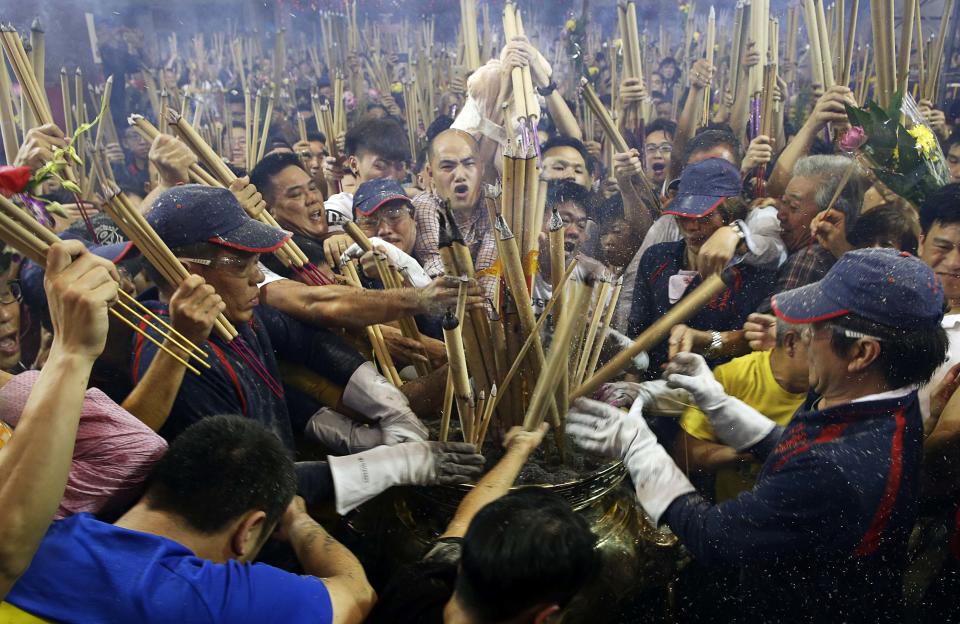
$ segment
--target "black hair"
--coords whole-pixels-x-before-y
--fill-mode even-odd
[[[464,537],[460,570],[455,591],[458,600],[468,612],[485,622],[497,622],[509,619],[536,605],[559,605],[562,609],[596,573],[599,567],[599,555],[595,549],[596,539],[584,518],[574,512],[561,497],[540,488],[526,488],[511,493],[489,504],[477,513]]]
[[[253,169],[250,174],[250,181],[270,204],[273,191],[272,184],[273,178],[292,165],[303,170],[303,165],[300,159],[296,154],[284,152],[267,154]]]
[[[849,314],[824,324],[854,331],[880,339],[880,353],[871,366],[878,367],[891,390],[909,385],[926,383],[940,364],[946,360],[948,339],[944,330],[939,323],[925,326],[914,323],[896,328],[881,324],[854,314]],[[845,356],[858,339],[850,337],[839,331],[831,333],[831,349],[839,356]]]
[[[306,137],[308,142],[316,141],[322,143],[326,144],[327,139],[325,135],[321,132],[314,130],[308,130]]]
[[[919,223],[912,209],[893,204],[884,204],[861,214],[850,229],[847,237],[850,244],[857,248],[871,247],[876,245],[885,246],[894,245],[897,250],[907,252],[913,255],[917,255]]]
[[[942,149],[945,154],[955,145],[960,143],[960,131],[953,131],[950,135],[942,145]]]
[[[655,132],[660,131],[667,135],[671,141],[673,141],[677,130],[677,123],[671,120],[657,118],[645,126],[644,131],[644,136],[646,137]]]
[[[590,155],[585,146],[581,141],[575,138],[564,136],[556,136],[551,138],[541,146],[541,153],[545,156],[548,151],[557,147],[569,147],[574,149],[580,153],[585,163],[587,163]]]
[[[410,159],[410,150],[406,132],[401,124],[392,119],[367,118],[352,126],[347,132],[345,139],[345,148],[346,154],[358,157],[365,152],[372,153],[390,162],[402,162],[407,163]]]
[[[600,199],[593,191],[571,180],[558,180],[548,182],[546,207],[549,211],[554,206],[569,202],[576,204],[585,212],[587,217],[595,220],[599,209]]]
[[[955,182],[947,184],[928,195],[920,207],[919,214],[921,229],[924,234],[929,233],[931,227],[936,223],[943,225],[960,223],[960,183]]]
[[[686,164],[692,154],[709,150],[719,146],[727,146],[731,148],[736,159],[735,165],[739,166],[742,157],[740,143],[733,132],[728,129],[715,127],[707,127],[693,136],[686,145],[682,161]]]
[[[144,501],[151,509],[172,513],[184,519],[190,527],[202,533],[209,534],[219,531],[246,512],[257,510],[265,512],[264,532],[270,531],[290,503],[296,491],[296,477],[292,458],[277,436],[255,421],[239,416],[222,415],[205,418],[187,428],[172,443],[169,449],[153,468],[148,480]]]
[[[431,122],[425,133],[428,143],[432,142],[435,137],[452,126],[454,119],[447,115],[440,115]]]
[[[602,227],[608,225],[616,221],[625,219],[624,204],[622,194],[616,193],[602,202],[598,208],[595,221]]]

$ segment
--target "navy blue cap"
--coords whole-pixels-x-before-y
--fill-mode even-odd
[[[354,196],[353,204],[354,218],[358,216],[369,216],[390,201],[401,200],[410,201],[400,183],[393,179],[387,178],[380,178],[365,182],[359,185]]]
[[[691,218],[700,218],[706,216],[716,209],[725,199],[742,195],[742,182],[740,172],[736,166],[725,159],[711,158],[687,166],[682,173],[677,194],[669,205],[663,209],[662,213]]]
[[[772,300],[772,308],[777,317],[794,324],[805,324],[829,320],[848,314],[853,314],[892,328],[906,328],[912,326],[936,326],[942,318],[944,301],[942,288],[931,268],[914,256],[891,249],[869,248],[846,252],[820,281],[775,295]]]
[[[248,216],[232,193],[227,189],[191,184],[171,188],[160,195],[145,218],[167,246],[173,248],[204,242],[252,253],[263,253],[275,251],[291,237],[289,233],[257,221]]]

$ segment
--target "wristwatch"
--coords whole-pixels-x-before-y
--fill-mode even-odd
[[[547,86],[543,87],[537,87],[537,91],[541,96],[546,97],[550,96],[557,88],[557,84],[552,80]]]
[[[720,357],[723,344],[723,339],[722,334],[718,331],[710,331],[711,340],[709,345],[703,354],[704,358],[710,360]]]

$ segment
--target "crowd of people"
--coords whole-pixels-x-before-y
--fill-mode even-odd
[[[647,78],[625,77],[613,44],[565,56],[565,45],[587,46],[610,34],[568,22],[561,36],[538,24],[499,45],[479,68],[438,64],[426,124],[405,85],[422,70],[397,50],[351,51],[340,68],[325,66],[324,41],[265,39],[248,59],[231,42],[147,45],[148,33],[107,20],[98,33],[105,74],[114,76],[109,106],[77,160],[83,188],[49,170],[71,160],[75,111],[43,125],[17,97],[18,148],[1,170],[4,194],[57,236],[41,264],[7,240],[0,303],[0,622],[555,622],[604,569],[596,534],[568,500],[536,484],[514,487],[523,468],[561,427],[572,449],[619,461],[645,522],[680,542],[675,582],[659,600],[637,606],[644,622],[942,622],[960,618],[960,343],[960,121],[950,98],[920,99],[913,125],[930,131],[951,178],[919,200],[901,196],[845,138],[859,106],[857,85],[818,85],[803,58],[776,80],[776,118],[762,134],[731,84],[763,62],[751,41],[735,59],[655,39],[644,45]],[[620,280],[619,299],[595,302],[611,319],[600,339],[600,363],[613,359],[703,285],[721,275],[724,287],[594,393],[576,399],[558,420],[531,427],[494,425],[486,448],[440,429],[449,419],[450,314],[498,315],[505,304],[503,226],[496,219],[496,186],[505,180],[503,154],[528,140],[544,190],[542,232],[527,232],[540,250],[525,294],[536,317],[550,313],[560,272],[549,238],[560,229],[571,281]],[[421,558],[388,570],[323,527],[325,514],[348,516],[391,488],[473,484]],[[107,209],[107,174],[183,269],[178,283]],[[231,184],[207,185],[197,171],[215,174],[156,106],[162,89],[163,107],[183,105],[236,178]],[[583,74],[618,120],[645,108],[650,118],[621,128],[629,148],[622,152],[576,93]],[[515,99],[513,71],[528,69],[541,116],[522,138],[504,112]],[[278,85],[285,90],[261,113],[263,154],[251,161],[244,95]],[[469,277],[448,275],[451,226],[473,262]],[[134,298],[148,310],[136,332],[109,313]],[[341,135],[327,137],[316,114],[344,107]],[[316,270],[312,277],[283,259],[293,242]],[[130,116],[143,116],[162,130],[150,141]],[[199,347],[204,368],[190,372],[187,341]],[[555,323],[538,325],[549,350]],[[222,334],[223,318],[237,329],[235,338]]]

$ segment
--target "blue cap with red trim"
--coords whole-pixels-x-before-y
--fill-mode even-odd
[[[265,253],[274,251],[290,238],[291,234],[260,222],[248,216],[232,192],[227,189],[191,184],[171,188],[160,195],[145,218],[168,247],[173,248],[204,242],[252,253]]]
[[[387,178],[379,178],[362,183],[357,187],[353,203],[354,217],[361,216],[368,216],[375,212],[389,202],[399,200],[410,201],[400,183],[393,179]]]
[[[740,172],[737,167],[725,159],[711,158],[687,166],[683,171],[680,179],[678,193],[669,205],[663,209],[662,213],[691,218],[702,218],[714,211],[725,199],[742,195],[742,182]]]
[[[772,302],[772,308],[777,317],[793,324],[805,324],[829,320],[848,314],[853,314],[892,328],[906,328],[912,326],[936,326],[942,318],[944,302],[943,291],[932,269],[923,262],[909,254],[890,249],[870,248],[846,252],[820,281],[774,295]]]

